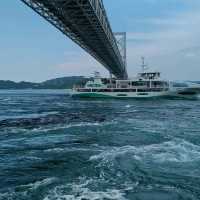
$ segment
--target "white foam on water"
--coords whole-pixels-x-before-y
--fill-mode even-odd
[[[12,100],[13,99],[9,97],[7,98],[0,98],[1,102],[8,102]]]
[[[82,190],[78,195],[66,195],[62,194],[54,193],[54,195],[50,195],[45,197],[44,200],[84,200],[82,199],[89,200],[106,200],[104,199],[113,200],[125,200],[124,194],[122,193],[118,190],[108,190],[105,192],[94,192],[90,190],[87,188],[83,189]]]
[[[21,185],[17,187],[19,189],[17,190],[22,189],[23,189],[23,192],[17,191],[19,192],[13,191],[2,193],[0,193],[0,200],[14,200],[18,199],[19,195],[21,197],[23,197],[23,199],[29,199],[28,194],[28,192],[38,190],[41,188],[39,187],[47,187],[51,184],[57,181],[57,178],[51,177],[53,178],[46,178],[46,179],[25,185]]]
[[[0,193],[0,200],[15,200],[16,198],[15,199],[16,195],[15,197],[16,193],[14,192],[8,192],[4,193]]]
[[[23,128],[18,128],[8,127],[10,128],[7,127],[2,130],[4,134],[14,134],[27,132],[27,129]]]
[[[19,113],[27,111],[24,109],[9,109],[9,112],[19,112]]]
[[[46,152],[55,152],[59,153],[67,150],[64,148],[53,148],[51,149],[47,149],[43,151]]]
[[[60,125],[52,127],[48,127],[44,128],[43,127],[37,128],[35,128],[31,131],[36,132],[46,132],[58,130],[67,129],[75,127],[80,127],[95,126],[100,126],[100,123],[88,123],[80,122],[82,123],[72,124],[64,125]]]
[[[63,186],[58,186],[54,188],[54,190],[49,193],[43,200],[81,200],[85,199],[90,200],[106,200],[104,199],[113,200],[125,200],[127,199],[123,196],[125,195],[123,191],[115,189],[108,189],[105,191],[93,191],[90,189],[89,188],[89,184],[92,184],[98,180],[88,179],[90,180],[85,180],[85,182],[77,184],[78,183],[74,183]]]
[[[129,108],[131,107],[131,105],[127,105],[124,107]]]
[[[3,132],[4,131],[6,133],[14,133],[12,134],[22,133],[22,132],[24,133],[28,131],[29,133],[31,132],[35,133],[40,132],[40,133],[44,132],[45,133],[50,131],[54,131],[66,129],[72,128],[85,127],[101,127],[103,126],[115,124],[117,122],[112,121],[110,122],[93,122],[95,123],[85,122],[76,123],[66,124],[67,125],[60,124],[53,126],[47,126],[36,128],[31,129],[19,128],[4,128]]]
[[[39,161],[43,159],[35,156],[21,156],[17,158],[19,161],[20,163],[21,160],[32,161]]]
[[[117,147],[109,148],[101,153],[97,155],[94,155],[90,157],[90,161],[101,160],[103,164],[104,163],[109,163],[113,161],[116,157],[123,157],[124,155],[128,155],[134,159],[140,161],[144,162],[147,161],[158,163],[173,162],[181,163],[182,162],[188,162],[199,161],[200,159],[200,146],[198,146],[184,140],[178,139],[158,144],[155,144],[137,147],[133,146],[129,146]]]
[[[53,148],[44,150],[44,152],[49,152],[56,153],[67,152],[82,151],[82,152],[85,151],[90,151],[93,149],[85,148],[76,148],[70,147],[72,148]]]
[[[57,178],[53,177],[49,178],[47,178],[43,180],[34,182],[35,183],[31,183],[26,185],[22,185],[19,187],[28,188],[32,190],[36,190],[40,187],[45,186],[47,186],[57,181]]]
[[[88,122],[81,122],[79,123],[73,123],[65,125],[59,125],[51,127],[45,127],[47,128],[42,127],[38,128],[35,128],[31,131],[36,132],[46,132],[59,130],[72,128],[81,127],[86,127],[99,126],[103,126],[107,125],[114,124],[114,122],[96,122],[92,123]]]
[[[15,116],[11,115],[1,116],[4,120],[9,119],[22,119],[26,118],[29,119],[33,118],[34,120],[34,118],[45,117],[49,115],[53,115],[59,113],[57,112],[45,112],[41,113],[30,113],[26,114],[14,115]]]

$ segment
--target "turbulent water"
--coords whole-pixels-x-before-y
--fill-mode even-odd
[[[0,91],[0,200],[127,200],[195,200],[200,199],[200,100],[85,100],[71,99],[65,92],[51,91]]]

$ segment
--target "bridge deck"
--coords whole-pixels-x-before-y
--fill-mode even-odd
[[[89,53],[91,55],[107,68],[114,75],[119,78],[127,78],[127,74],[126,69],[125,62],[122,55],[121,55],[111,28],[103,5],[102,0],[21,0],[61,31]]]

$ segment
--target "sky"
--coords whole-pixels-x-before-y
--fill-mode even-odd
[[[200,80],[200,0],[104,0],[104,4],[112,27],[114,32],[127,32],[127,69],[130,77],[140,71],[141,60],[141,56],[145,56],[148,65],[150,69],[160,71],[164,78],[171,80]],[[19,0],[0,0],[0,80],[27,81],[39,82],[53,78],[76,75],[91,76],[94,71],[99,71],[103,76],[107,76],[108,72],[102,66],[64,35],[25,5]]]

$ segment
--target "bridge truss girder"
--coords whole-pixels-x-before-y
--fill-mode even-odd
[[[43,17],[63,33],[85,50],[97,60],[104,66],[113,74],[118,78],[127,78],[126,63],[124,60],[123,55],[121,55],[117,43],[116,39],[113,33],[104,8],[102,0],[20,0],[23,2]]]

